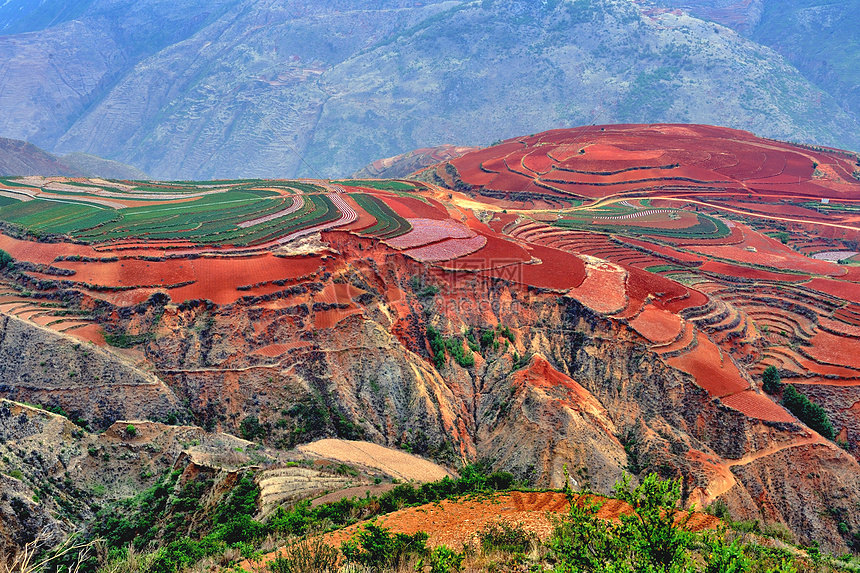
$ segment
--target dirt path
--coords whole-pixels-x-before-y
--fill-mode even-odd
[[[760,459],[774,454],[787,449],[813,444],[827,445],[828,443],[825,439],[818,434],[810,432],[808,436],[799,439],[791,443],[777,445],[750,453],[737,460],[726,460],[725,465],[730,468],[737,466],[747,465]]]
[[[792,448],[815,444],[828,445],[828,441],[818,434],[810,431],[808,435],[798,439],[790,443],[777,445],[750,453],[736,460],[725,460],[721,464],[726,470],[730,476],[732,467],[748,465],[758,460]],[[727,492],[737,484],[737,479],[726,480],[719,488],[709,494],[710,500],[715,500]]]

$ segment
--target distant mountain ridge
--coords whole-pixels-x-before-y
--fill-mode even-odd
[[[404,178],[423,168],[461,156],[466,153],[478,149],[474,147],[466,147],[447,144],[436,147],[418,149],[391,157],[377,160],[367,165],[351,176],[359,179],[370,178],[389,179]]]
[[[62,163],[58,158],[27,142],[13,139],[0,138],[0,176],[31,175],[56,176],[77,176],[81,175],[78,171]]]
[[[192,179],[251,177],[343,177],[378,159],[445,143],[477,147],[518,134],[591,123],[685,122],[727,125],[768,137],[860,149],[860,124],[849,83],[837,81],[854,55],[840,56],[833,36],[822,39],[835,59],[823,68],[806,55],[819,34],[798,24],[789,28],[793,41],[781,44],[773,37],[781,20],[808,8],[814,0],[793,0],[784,17],[773,2],[690,1],[692,13],[639,4],[629,0],[581,0],[534,3],[515,0],[405,2],[401,0],[266,3],[258,0],[150,0],[146,2],[91,0],[70,5],[50,0],[7,3],[0,10],[0,59],[0,135],[30,141],[57,154],[80,151],[135,165],[157,178]],[[741,22],[761,22],[749,35],[736,21],[725,19],[743,34],[706,20],[721,11]],[[831,28],[854,34],[836,21]]]
[[[94,156],[77,152],[58,157],[43,150],[25,141],[0,138],[0,176],[23,176],[30,175],[51,176],[96,177],[139,180],[149,178],[145,173],[131,166]]]

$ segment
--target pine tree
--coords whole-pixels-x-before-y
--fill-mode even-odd
[[[780,374],[776,368],[772,365],[766,368],[763,374],[762,381],[763,379],[762,388],[766,393],[773,394],[780,390],[782,386]]]

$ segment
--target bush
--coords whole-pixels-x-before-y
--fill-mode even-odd
[[[136,427],[132,424],[128,424],[126,428],[126,434],[130,437],[135,437],[137,433]]]
[[[10,254],[3,250],[0,250],[0,270],[4,269],[8,267],[11,268],[14,264],[14,260]]]
[[[267,526],[260,522],[253,520],[248,514],[237,516],[219,527],[214,534],[216,538],[222,540],[229,545],[252,542],[262,538],[268,534],[268,530]]]
[[[441,335],[433,326],[428,324],[426,330],[426,334],[433,356],[434,364],[437,370],[442,368],[445,364],[445,344]]]
[[[620,524],[596,517],[601,505],[593,503],[589,498],[583,496],[572,501],[570,509],[566,517],[557,522],[552,536],[547,545],[556,564],[555,571],[559,573],[588,573],[608,570],[608,566],[627,560],[628,547],[624,544],[621,538]]]
[[[637,563],[647,567],[642,571],[669,571],[682,570],[686,563],[687,557],[685,551],[692,539],[690,532],[686,530],[686,524],[692,514],[690,510],[683,519],[676,519],[677,505],[681,497],[681,480],[660,480],[656,474],[649,474],[637,488],[630,489],[628,477],[615,485],[616,497],[632,505],[633,513],[621,516],[623,533],[636,557]]]
[[[325,543],[320,536],[303,539],[285,548],[280,555],[268,564],[268,570],[272,573],[320,573],[337,571],[337,564],[339,553],[337,549]]]
[[[750,563],[743,553],[741,545],[738,540],[734,540],[731,544],[726,544],[724,536],[721,535],[711,539],[707,539],[705,544],[706,556],[705,568],[702,573],[744,573],[750,570]]]
[[[813,403],[804,395],[800,393],[790,384],[787,384],[783,393],[783,405],[809,427],[828,439],[833,440],[835,436],[835,431],[824,409],[818,405]]]
[[[261,425],[257,417],[252,415],[244,418],[240,424],[239,430],[241,438],[251,441],[253,441],[258,438],[265,438],[267,431],[265,427]]]
[[[444,545],[440,545],[433,549],[427,559],[428,564],[430,568],[430,573],[454,573],[462,570],[465,552],[457,552]],[[415,568],[418,571],[424,569],[424,560],[420,559]]]
[[[410,535],[399,533],[391,534],[387,528],[379,526],[373,522],[369,522],[355,536],[352,540],[343,542],[341,550],[348,562],[365,566],[374,571],[380,571],[391,568],[396,569],[404,564],[410,556],[425,556],[427,552],[426,545],[428,533],[420,532]]]
[[[773,394],[779,391],[782,387],[781,378],[779,373],[775,366],[771,365],[766,368],[762,377],[762,388],[766,393]]]
[[[174,541],[159,550],[150,568],[148,573],[175,573],[194,564],[203,558],[215,554],[224,549],[224,545],[211,537],[207,537],[200,541],[186,538]]]
[[[500,522],[489,524],[478,534],[480,542],[481,548],[484,552],[499,551],[509,553],[527,553],[531,548],[533,543],[537,541],[536,534],[523,528],[521,524],[512,525],[501,520]]]

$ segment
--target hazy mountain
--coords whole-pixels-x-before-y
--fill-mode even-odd
[[[58,157],[43,150],[36,146],[25,141],[0,138],[0,176],[40,175],[45,176],[97,177],[119,179],[144,179],[148,176],[138,169],[118,162],[78,152],[68,154],[62,157]]]
[[[61,157],[60,161],[86,177],[98,177],[112,179],[144,180],[150,178],[146,173],[134,167],[116,161],[104,159],[100,157],[79,152],[72,152]]]
[[[860,9],[860,0],[686,0],[682,2],[662,0],[661,5],[688,9],[694,15],[730,26],[759,43],[771,47],[797,68],[809,81],[832,96],[841,107],[856,117],[860,111],[860,28],[856,23],[856,15]]]
[[[780,54],[753,41],[767,31],[772,3],[749,2],[737,13],[746,18],[757,5],[763,10],[752,38],[691,15],[662,11],[627,0],[581,0],[534,3],[511,0],[405,2],[396,0],[321,2],[242,0],[206,2],[198,0],[132,2],[103,0],[69,3],[48,1],[4,4],[0,9],[0,61],[0,135],[24,139],[58,153],[81,151],[135,165],[155,177],[197,179],[247,176],[346,175],[379,158],[445,143],[481,145],[512,135],[593,122],[683,122],[712,123],[747,129],[762,135],[860,149],[860,132],[846,86],[820,82],[817,87]],[[817,34],[798,25],[795,32],[811,43]]]
[[[80,176],[79,172],[63,163],[55,156],[46,152],[38,147],[24,141],[0,138],[0,176],[35,175],[52,176],[56,175],[69,176]]]

